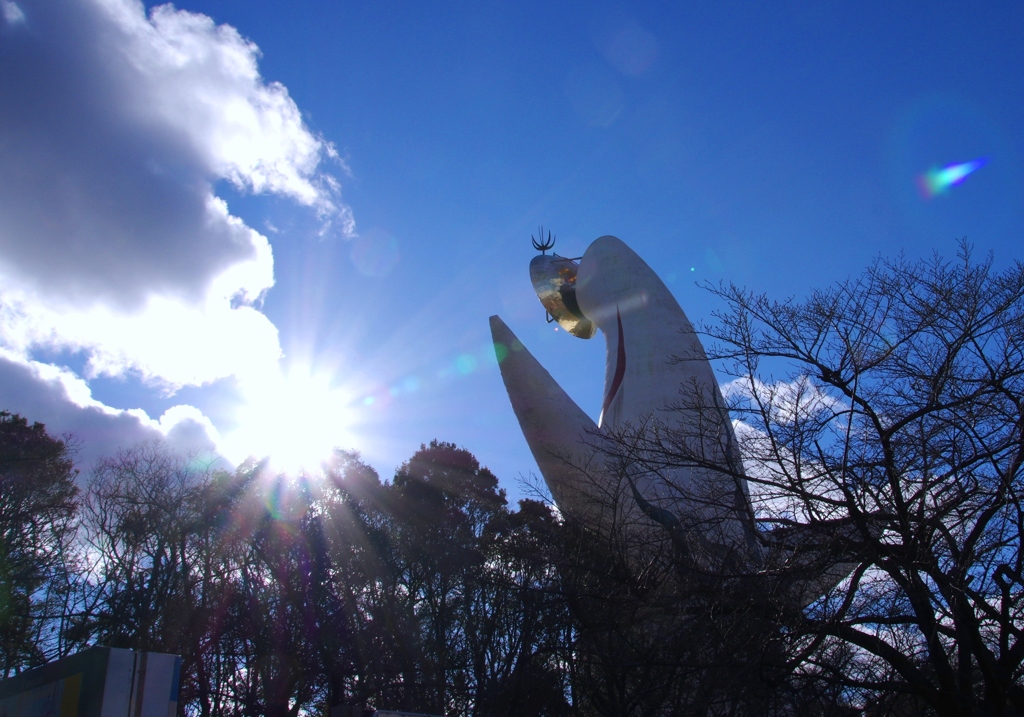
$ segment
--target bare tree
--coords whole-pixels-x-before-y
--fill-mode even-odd
[[[1019,262],[997,272],[991,259],[977,263],[964,243],[955,261],[878,261],[861,276],[802,300],[774,301],[730,285],[711,289],[728,305],[704,331],[714,342],[709,354],[736,379],[726,387],[745,470],[735,461],[710,460],[692,447],[700,443],[659,417],[610,438],[609,456],[631,461],[633,474],[664,475],[667,467],[699,466],[746,478],[752,487],[750,509],[758,521],[759,558],[742,567],[751,581],[738,594],[772,607],[767,612],[792,673],[789,682],[875,714],[1003,715],[1024,713],[1021,679],[1024,660],[1024,565],[1022,561],[1024,429],[1024,267]],[[694,406],[685,389],[673,411],[703,411],[713,423],[722,414],[718,406]],[[671,521],[655,519],[671,532]]]

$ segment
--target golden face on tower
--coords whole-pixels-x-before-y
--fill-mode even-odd
[[[553,321],[574,336],[585,339],[593,337],[596,332],[596,326],[582,314],[577,303],[575,291],[578,265],[574,260],[556,255],[543,254],[532,258],[530,265],[530,273],[533,286],[542,304]]]

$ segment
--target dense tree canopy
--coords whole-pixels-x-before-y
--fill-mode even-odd
[[[182,654],[181,705],[185,714],[290,716],[347,705],[466,715],[567,714],[571,625],[548,557],[558,526],[548,506],[526,501],[518,512],[509,511],[496,478],[466,451],[446,442],[424,445],[387,484],[353,454],[340,452],[317,474],[289,476],[273,472],[264,463],[248,462],[230,474],[198,468],[155,444],[135,446],[99,463],[79,504],[62,444],[14,416],[12,433],[27,431],[39,446],[23,453],[37,462],[4,473],[5,485],[34,485],[20,500],[22,512],[8,552],[33,569],[4,572],[4,589],[22,601],[3,623],[11,635],[10,671],[31,666],[80,646],[95,644]],[[65,605],[46,608],[61,617],[46,634],[36,625],[44,607],[30,600],[49,579],[61,587]],[[60,536],[60,543],[39,542],[31,565],[20,556],[41,530]],[[51,548],[66,551],[74,569],[63,577],[54,573]],[[4,493],[6,507],[22,494]],[[14,484],[30,474],[36,482]]]
[[[0,411],[0,677],[5,677],[27,666],[38,664],[50,656],[45,630],[53,618],[63,615],[66,607],[68,552],[75,525],[77,505],[76,472],[67,441],[52,438],[41,423],[30,424],[24,417]]]

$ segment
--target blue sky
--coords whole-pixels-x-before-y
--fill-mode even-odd
[[[466,446],[517,496],[516,477],[536,470],[504,393],[488,341],[487,316],[498,313],[587,412],[599,413],[603,377],[603,341],[580,342],[548,325],[529,283],[530,237],[540,223],[557,234],[559,254],[577,256],[600,234],[619,235],[665,279],[693,321],[710,320],[718,304],[699,283],[729,281],[779,297],[798,296],[856,274],[877,256],[953,254],[961,236],[1002,264],[1019,259],[1024,212],[1024,7],[1017,3],[647,3],[643,4],[533,3],[264,2],[259,0],[192,0],[156,10],[124,0],[0,0],[0,399],[0,406],[81,438],[83,464],[136,440],[163,437],[176,447],[200,446],[237,460],[243,453],[314,453],[332,441],[357,450],[386,477],[423,442],[436,438]],[[916,179],[929,169],[980,158],[988,163],[943,195],[923,197]]]

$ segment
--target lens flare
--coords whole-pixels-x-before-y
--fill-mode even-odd
[[[923,196],[929,199],[940,194],[945,194],[951,187],[962,183],[966,177],[976,171],[987,163],[987,158],[980,158],[968,162],[951,164],[941,169],[933,168],[922,174],[917,179],[919,188]]]
[[[355,398],[354,403],[366,407],[373,406],[381,410],[387,409],[393,399],[425,389],[430,389],[473,374],[488,367],[497,367],[494,357],[497,350],[498,362],[504,358],[502,351],[507,355],[508,347],[487,343],[470,352],[462,353],[447,358],[433,369],[423,367],[418,374],[411,374],[398,378],[391,383],[378,385],[360,394]]]

